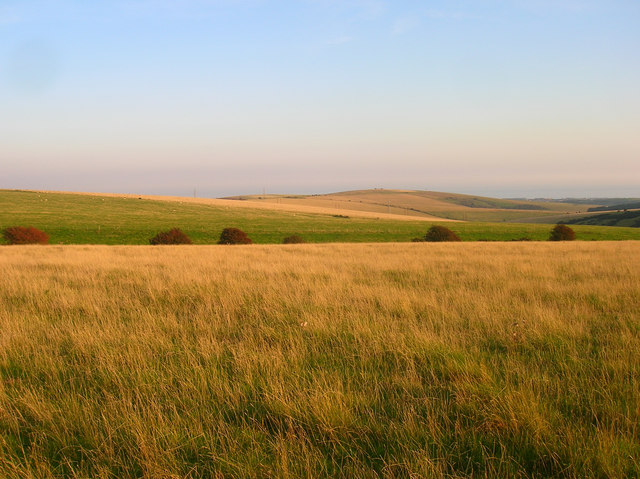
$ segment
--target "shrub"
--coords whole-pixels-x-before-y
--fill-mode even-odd
[[[564,224],[557,224],[551,231],[550,238],[549,236],[549,241],[570,241],[575,240],[575,232],[569,227]]]
[[[434,225],[428,231],[424,237],[424,241],[433,242],[458,241],[462,240],[452,231],[446,227]]]
[[[222,232],[218,244],[236,245],[239,244],[253,244],[252,240],[248,237],[246,233],[239,229],[235,228],[225,228]]]
[[[290,235],[292,236],[285,237],[283,241],[283,244],[299,244],[306,243],[306,242],[301,236],[297,235]]]
[[[151,245],[173,245],[188,244],[192,244],[192,242],[188,236],[178,228],[174,228],[168,231],[159,233],[154,237],[149,240]]]
[[[11,245],[38,244],[49,244],[49,238],[46,233],[31,226],[27,227],[16,226],[7,228],[3,232],[3,236],[7,243]]]

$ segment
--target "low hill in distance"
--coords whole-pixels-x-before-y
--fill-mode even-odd
[[[640,210],[634,210],[630,211],[620,211],[604,213],[579,217],[567,220],[565,224],[578,225],[590,225],[613,226],[631,227],[640,228]]]
[[[244,230],[255,243],[281,243],[286,236],[299,235],[306,241],[313,243],[340,242],[407,242],[424,235],[432,224],[443,224],[449,227],[464,241],[482,241],[545,240],[549,238],[550,224],[541,224],[470,222],[443,222],[432,217],[416,217],[305,205],[292,205],[255,201],[242,201],[190,198],[94,194],[0,190],[0,230],[13,226],[33,226],[47,233],[52,244],[148,244],[150,238],[160,232],[179,227],[197,244],[216,244],[223,228],[234,227]],[[632,228],[620,228],[580,225],[574,227],[578,240],[640,240],[640,230]]]
[[[589,208],[590,213],[591,212],[614,211],[623,211],[635,209],[640,209],[640,201],[636,201],[632,202],[612,205],[608,206],[602,206]]]
[[[602,197],[595,197],[593,198],[573,198],[551,199],[539,198],[533,199],[533,201],[571,203],[571,204],[588,205],[596,205],[610,207],[614,207],[623,204],[640,202],[640,198],[634,198],[618,197],[614,198]]]
[[[330,209],[403,215],[416,218],[427,217],[438,217],[442,219],[468,221],[507,222],[526,218],[536,218],[548,216],[569,215],[586,212],[589,207],[600,206],[595,204],[580,204],[544,201],[514,200],[430,191],[374,189],[372,190],[360,190],[318,195],[251,195],[228,197],[228,199],[267,203],[282,205],[312,206]]]

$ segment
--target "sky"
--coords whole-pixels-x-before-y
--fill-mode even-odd
[[[421,189],[506,197],[640,197],[640,2],[634,0],[97,0],[0,0],[0,188],[136,193],[210,197],[263,193],[320,193],[369,188]]]

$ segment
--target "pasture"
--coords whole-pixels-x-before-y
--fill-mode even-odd
[[[640,242],[355,244],[151,247],[147,246],[37,246],[0,247],[0,476],[11,479],[69,477],[115,478],[230,477],[234,478],[563,477],[638,477],[640,473]]]
[[[311,211],[299,206],[288,206],[294,210],[279,209],[287,206],[249,202],[182,198],[150,199],[146,197],[57,193],[0,190],[0,230],[12,226],[33,226],[48,233],[53,244],[146,244],[159,232],[179,227],[197,244],[216,244],[222,230],[227,227],[236,227],[246,231],[255,243],[281,243],[284,237],[297,234],[312,243],[339,242],[407,242],[424,235],[431,225],[439,223],[424,219],[409,220],[405,217],[391,218],[380,212],[380,217],[360,217],[358,213],[343,209]],[[508,241],[526,238],[533,240],[547,240],[551,225],[535,224],[461,222],[442,223],[455,231],[463,241]],[[619,240],[640,239],[640,229],[576,225],[577,240]]]

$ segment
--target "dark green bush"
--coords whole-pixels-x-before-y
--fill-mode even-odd
[[[442,226],[434,225],[428,231],[424,237],[424,241],[431,242],[459,241],[461,240],[454,232],[447,228]]]
[[[550,238],[549,236],[549,241],[570,241],[575,240],[575,232],[569,227],[564,224],[557,224],[551,231]]]
[[[171,245],[192,244],[192,242],[188,236],[178,228],[174,228],[168,231],[159,233],[154,237],[150,239],[150,245]]]
[[[241,230],[237,228],[225,228],[222,232],[218,244],[232,245],[245,244],[253,244],[252,240],[248,237],[246,233]]]
[[[306,243],[306,242],[301,236],[297,235],[290,235],[292,236],[285,237],[283,241],[283,244],[299,244]]]

